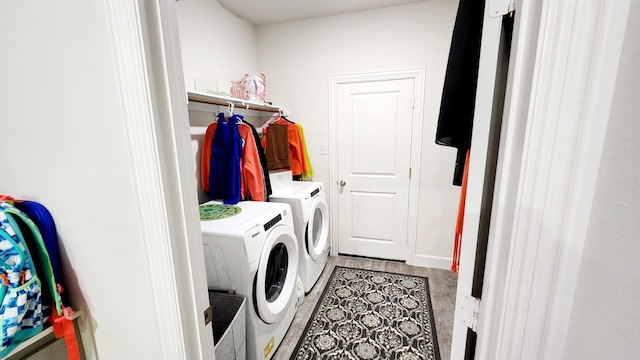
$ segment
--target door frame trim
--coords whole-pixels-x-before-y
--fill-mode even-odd
[[[182,326],[176,326],[186,320],[181,314],[177,286],[177,275],[173,269],[174,259],[172,248],[172,232],[169,226],[166,208],[167,202],[161,171],[162,167],[157,145],[156,125],[157,119],[154,113],[154,102],[147,72],[150,61],[145,57],[145,45],[143,39],[143,22],[137,2],[121,1],[110,2],[106,5],[111,39],[114,50],[123,114],[125,121],[131,166],[137,198],[135,200],[140,221],[142,243],[146,256],[143,260],[147,267],[149,276],[147,280],[154,296],[149,300],[156,314],[155,325],[162,354],[165,359],[186,359],[185,330]]]
[[[490,146],[491,122],[494,116],[494,102],[502,26],[502,17],[492,18],[487,15],[488,4],[487,2],[483,20],[475,106],[472,133],[471,148],[465,204],[458,276],[456,290],[456,302],[453,327],[451,349],[451,359],[461,359],[465,358],[467,342],[468,322],[464,321],[466,305],[464,300],[472,295],[478,239],[481,223],[480,217],[483,211],[483,201],[485,194],[485,183],[487,159]],[[497,208],[495,203],[492,210]]]
[[[419,200],[420,168],[420,160],[422,148],[422,137],[424,117],[424,102],[425,68],[419,68],[339,75],[330,75],[328,81],[329,85],[329,139],[330,155],[329,162],[330,178],[329,185],[331,217],[335,219],[339,213],[338,204],[337,133],[337,98],[339,85],[377,81],[414,79],[414,91],[411,148],[411,158],[410,165],[412,169],[409,192],[408,227],[406,253],[406,263],[412,265],[418,262],[423,263],[424,259],[417,259],[416,252],[417,219]],[[338,229],[334,221],[330,221],[331,249],[331,255],[337,255],[339,243]]]
[[[105,3],[110,40],[116,55],[114,59],[128,141],[130,164],[133,174],[136,197],[135,201],[142,230],[139,235],[143,239],[144,259],[149,275],[146,279],[153,295],[150,301],[156,315],[154,324],[163,359],[215,359],[212,325],[205,323],[203,312],[209,304],[205,270],[193,164],[189,161],[191,150],[186,94],[184,83],[175,2],[169,1],[149,2],[117,0]]]
[[[486,269],[478,322],[475,359],[560,359],[563,355],[581,264],[582,252],[586,238],[592,201],[600,166],[600,158],[604,142],[630,1],[601,0],[588,3],[571,0],[566,2],[522,3],[518,7],[505,105],[499,164],[497,171]],[[458,317],[456,312],[451,359],[463,359],[466,332],[456,332]],[[476,119],[479,107],[489,101],[476,101]],[[495,22],[485,15],[485,28]],[[462,265],[458,280],[458,296],[461,289]],[[463,237],[463,258],[468,247]],[[470,231],[465,217],[464,235]]]
[[[509,130],[505,139],[509,151],[520,159],[521,167],[505,166],[500,173],[501,180],[493,202],[501,207],[492,221],[495,236],[492,240],[499,251],[489,251],[488,263],[483,292],[487,296],[486,313],[480,308],[477,359],[561,359],[563,355],[590,217],[593,197],[597,180],[628,14],[630,1],[601,0],[585,3],[578,0],[563,2],[543,2],[537,31],[514,34],[518,48],[533,38],[537,44],[535,62],[529,65],[533,75],[531,79],[514,79],[510,101],[506,103],[505,118],[510,126],[524,126],[524,135]],[[520,11],[523,19],[535,22],[537,14]],[[518,116],[521,111],[526,111],[525,117]]]

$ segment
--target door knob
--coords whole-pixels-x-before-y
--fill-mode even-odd
[[[345,181],[341,180],[339,183],[340,186],[343,187],[347,184],[346,183]]]

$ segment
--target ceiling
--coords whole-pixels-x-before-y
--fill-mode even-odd
[[[323,0],[315,1],[293,0],[217,0],[221,5],[229,11],[239,17],[255,25],[259,25],[303,19],[324,16],[341,14],[381,8],[419,2],[425,0]]]

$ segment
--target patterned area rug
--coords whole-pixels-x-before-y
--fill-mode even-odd
[[[336,266],[334,271],[290,359],[351,359],[355,360],[384,359],[410,360],[427,359],[440,360],[427,278],[392,273],[341,267]]]

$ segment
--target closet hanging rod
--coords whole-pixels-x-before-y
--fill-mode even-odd
[[[235,108],[242,109],[263,111],[272,112],[281,112],[282,108],[277,106],[256,102],[241,99],[195,91],[187,91],[189,101],[205,103],[217,105],[228,106],[230,102],[234,104]]]

